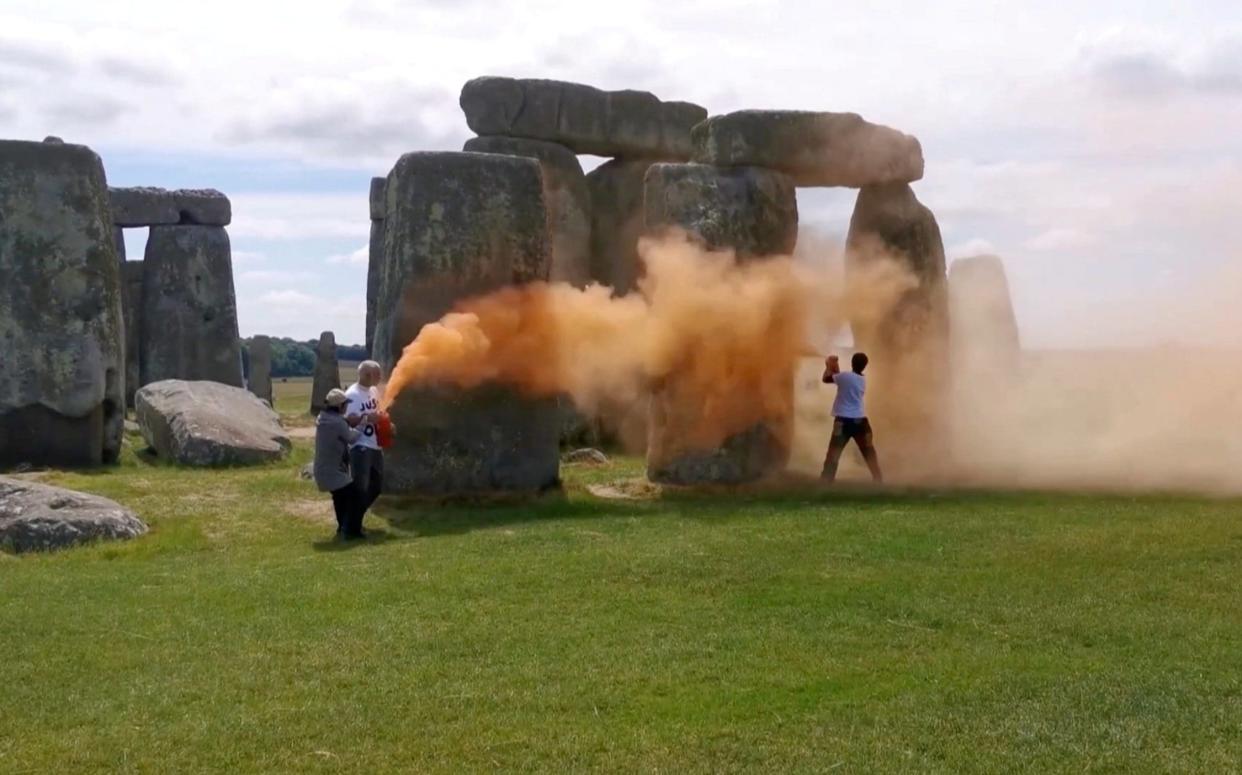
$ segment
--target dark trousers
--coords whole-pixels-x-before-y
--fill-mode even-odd
[[[354,446],[350,451],[351,472],[358,491],[360,516],[370,509],[382,491],[384,470],[383,450]]]
[[[850,439],[855,441],[862,453],[874,481],[879,482],[883,480],[876,451],[873,443],[871,426],[867,418],[834,418],[832,435],[820,478],[834,482],[840,457]]]
[[[363,511],[360,507],[359,492],[355,483],[352,482],[331,492],[332,500],[338,526],[338,533],[349,536],[359,534],[361,530],[362,516]]]

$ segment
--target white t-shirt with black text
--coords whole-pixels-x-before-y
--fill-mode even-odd
[[[848,419],[861,419],[866,417],[864,407],[865,379],[861,374],[853,372],[844,372],[833,375],[833,382],[837,387],[837,392],[832,409],[832,415],[837,418]]]
[[[366,388],[355,382],[346,391],[346,396],[351,400],[346,409],[346,415],[362,415],[377,411],[379,403],[378,391],[374,387]],[[376,429],[373,423],[364,422],[355,427],[360,434],[352,446],[380,449],[376,435]]]

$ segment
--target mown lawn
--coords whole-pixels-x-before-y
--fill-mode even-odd
[[[114,497],[146,517],[153,533],[137,541],[20,558],[0,554],[0,772],[358,772],[465,771],[1198,772],[1236,771],[1242,761],[1242,505],[1234,500],[1083,495],[822,492],[702,494],[627,501],[595,498],[584,485],[638,476],[636,460],[600,469],[565,469],[568,497],[536,504],[445,508],[384,506],[365,544],[333,545],[328,503],[295,473],[309,457],[309,443],[301,440],[289,462],[253,470],[189,471],[150,465],[127,453],[122,466],[100,474],[53,474],[52,481]]]

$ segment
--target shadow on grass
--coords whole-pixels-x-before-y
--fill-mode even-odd
[[[651,498],[605,498],[577,492],[516,499],[457,501],[385,496],[373,506],[371,513],[385,520],[403,538],[423,538],[464,534],[472,531],[500,528],[546,520],[578,520],[615,517],[674,518],[713,520],[744,518],[754,511],[769,511],[774,507],[800,508],[836,505],[846,507],[865,505],[880,507],[938,498],[952,499],[954,494],[885,489],[868,486],[801,484],[789,486],[766,483],[733,487],[668,488]]]
[[[311,547],[317,551],[328,552],[341,552],[357,550],[384,544],[402,538],[388,531],[379,529],[367,529],[365,537],[360,539],[344,539],[337,536],[329,537],[313,542]]]

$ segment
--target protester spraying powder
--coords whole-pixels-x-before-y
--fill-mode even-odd
[[[384,461],[379,430],[381,422],[388,420],[379,409],[380,398],[378,386],[382,378],[382,369],[376,361],[368,360],[358,364],[358,380],[346,390],[349,406],[346,418],[350,426],[357,429],[358,435],[350,450],[350,459],[353,479],[358,491],[360,516],[364,514],[374,503],[381,493],[383,485]]]
[[[833,355],[828,358],[822,382],[837,385],[837,393],[832,410],[834,419],[831,439],[820,479],[830,482],[835,480],[840,457],[849,440],[854,439],[862,453],[874,481],[882,482],[882,475],[872,437],[872,430],[864,409],[864,398],[866,383],[863,373],[868,363],[866,353],[858,352],[851,357],[851,373],[840,373],[838,356]]]

